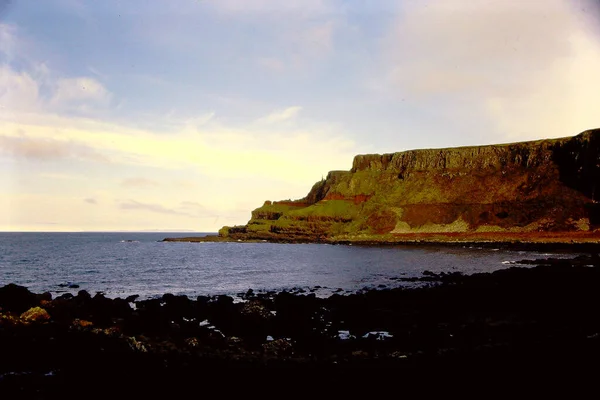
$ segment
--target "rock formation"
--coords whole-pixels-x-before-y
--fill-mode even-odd
[[[230,240],[309,241],[400,241],[404,238],[433,235],[449,237],[499,235],[522,235],[583,234],[600,237],[600,128],[571,137],[508,144],[438,149],[414,150],[388,154],[356,155],[351,171],[332,171],[322,180],[316,183],[305,198],[293,201],[266,201],[263,206],[254,210],[248,225],[221,228],[219,237]]]

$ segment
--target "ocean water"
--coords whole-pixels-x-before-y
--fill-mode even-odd
[[[83,289],[91,293],[102,292],[109,297],[122,297],[137,294],[142,298],[156,297],[166,293],[181,294],[191,296],[225,294],[233,295],[249,290],[278,290],[296,288],[310,289],[318,285],[317,296],[327,296],[336,290],[353,291],[381,286],[392,287],[409,284],[401,282],[396,278],[420,277],[425,270],[436,272],[488,272],[507,267],[511,261],[549,257],[564,257],[568,255],[471,247],[401,246],[356,246],[313,244],[233,243],[195,243],[161,242],[164,237],[191,236],[188,233],[0,233],[0,286],[10,283],[22,285],[37,293],[49,291],[55,296],[66,292],[75,293]]]

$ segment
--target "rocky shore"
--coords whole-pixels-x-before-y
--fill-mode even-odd
[[[34,294],[24,287],[10,284],[0,288],[0,391],[38,398],[62,393],[67,388],[84,388],[102,391],[119,384],[145,390],[166,386],[191,384],[197,377],[231,368],[252,367],[252,371],[279,368],[297,371],[324,369],[331,371],[370,367],[393,368],[405,377],[456,374],[498,373],[507,371],[539,374],[577,372],[578,376],[598,375],[600,350],[600,321],[598,310],[598,289],[600,281],[600,261],[596,255],[569,260],[559,259],[536,260],[533,267],[513,267],[495,272],[470,275],[423,273],[420,288],[372,290],[320,299],[308,290],[256,293],[250,290],[235,297],[223,296],[190,298],[166,294],[160,298],[138,301],[136,297],[110,299],[99,293],[92,295],[82,290],[75,296],[68,294],[52,299],[50,294]]]
[[[408,234],[400,236],[383,235],[340,238],[302,239],[295,237],[280,236],[267,239],[256,239],[224,237],[216,235],[173,237],[164,238],[161,242],[214,243],[261,243],[266,242],[273,243],[296,244],[317,243],[336,245],[385,246],[393,246],[397,245],[412,246],[434,245],[438,247],[462,247],[469,246],[499,248],[504,248],[516,250],[541,251],[600,252],[600,232],[575,232],[565,233],[508,234],[498,233],[476,234],[453,234],[449,233],[425,234]]]

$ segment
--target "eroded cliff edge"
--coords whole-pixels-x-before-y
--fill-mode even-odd
[[[293,201],[266,201],[263,206],[254,210],[248,225],[222,228],[218,237],[228,240],[259,240],[301,242],[388,241],[394,242],[414,238],[479,238],[508,236],[534,238],[579,236],[600,241],[600,129],[586,131],[573,137],[507,144],[439,149],[414,150],[388,154],[356,155],[351,171],[331,171],[326,178],[315,184],[305,198]]]

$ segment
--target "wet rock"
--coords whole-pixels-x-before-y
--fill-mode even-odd
[[[85,290],[80,290],[79,292],[78,290],[77,297],[76,295],[78,301],[83,302],[90,300],[91,300],[91,295]]]
[[[33,307],[26,311],[20,315],[20,319],[27,323],[36,322],[44,322],[50,320],[50,316],[46,310],[40,307]]]
[[[140,341],[134,337],[130,337],[126,339],[131,349],[137,352],[143,353],[147,353],[148,351],[145,345]]]
[[[26,287],[16,285],[12,283],[0,288],[0,306],[3,310],[17,313],[21,313],[38,304],[37,296],[29,291]]]
[[[231,336],[226,338],[226,342],[230,345],[235,345],[235,346],[239,345],[244,341],[240,338],[235,336]]]
[[[135,302],[138,297],[139,299],[139,295],[135,294],[136,295],[131,295],[125,298],[125,302],[126,301],[129,303]]]
[[[13,326],[21,324],[21,319],[9,313],[4,313],[0,312],[0,327],[4,327]]]
[[[38,302],[51,301],[52,299],[52,294],[49,292],[45,292],[43,293],[35,296],[37,297]]]
[[[265,320],[271,318],[272,316],[271,312],[267,309],[261,301],[257,300],[252,300],[247,303],[243,305],[241,312],[244,316],[251,317],[257,319],[263,319]]]
[[[196,337],[192,337],[190,338],[186,338],[184,341],[185,345],[189,347],[194,348],[199,347],[200,344],[197,338]]]
[[[366,339],[383,340],[388,340],[394,337],[389,332],[383,331],[372,331],[374,332],[369,332],[362,336]]]
[[[167,318],[174,320],[179,320],[185,317],[187,318],[191,318],[195,315],[193,303],[187,296],[181,295],[176,296],[171,294],[167,294],[162,297],[162,301],[164,302],[164,312]]]
[[[443,275],[439,284],[413,289],[372,290],[357,294],[334,294],[327,298],[284,293],[275,294],[272,299],[257,296],[246,303],[236,303],[228,296],[188,300],[195,315],[203,313],[205,317],[170,319],[171,315],[180,315],[187,302],[174,295],[136,302],[136,311],[120,310],[121,304],[129,304],[126,299],[109,299],[102,295],[58,298],[47,302],[43,307],[51,317],[51,323],[23,323],[18,313],[0,312],[0,368],[9,368],[19,371],[59,371],[61,383],[80,382],[81,376],[94,376],[94,387],[121,375],[138,383],[151,376],[171,384],[167,377],[182,374],[195,377],[199,369],[223,366],[298,366],[313,367],[334,362],[351,367],[398,365],[406,371],[429,372],[431,367],[447,371],[447,366],[471,365],[492,367],[501,372],[526,360],[529,369],[552,367],[561,372],[597,360],[600,355],[598,343],[600,324],[597,317],[597,283],[600,279],[600,269],[579,265],[574,266],[555,265],[529,268],[511,268],[494,273],[463,276]],[[106,325],[95,323],[100,305],[107,310]]]
[[[265,355],[271,357],[283,357],[291,355],[293,352],[293,347],[291,343],[285,339],[276,339],[263,344],[262,347]]]
[[[90,328],[94,325],[93,324],[92,322],[87,320],[82,320],[77,318],[75,319],[74,319],[72,323],[72,327],[76,329],[81,329]]]

